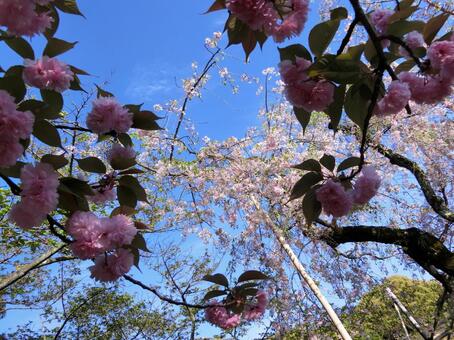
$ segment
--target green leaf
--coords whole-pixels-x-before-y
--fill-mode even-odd
[[[64,167],[69,163],[67,159],[63,156],[65,155],[56,155],[46,154],[41,158],[41,162],[46,163],[47,163],[53,166],[55,170],[56,170],[60,169]]]
[[[150,131],[155,130],[161,130],[161,128],[156,122],[157,119],[160,119],[153,112],[149,111],[141,111],[139,112],[135,112],[133,118],[133,128]]]
[[[97,85],[95,85],[97,89],[97,96],[98,98],[103,97],[113,97],[115,96],[111,93],[102,89],[102,88]]]
[[[356,157],[351,157],[346,159],[340,163],[337,169],[338,172],[343,171],[350,168],[357,166],[359,166],[361,162],[360,158]]]
[[[18,105],[18,110],[23,112],[27,111],[31,111],[34,115],[40,119],[44,119],[46,117],[43,113],[43,108],[45,108],[46,104],[44,102],[32,99],[27,100],[23,101]]]
[[[41,90],[40,92],[43,101],[47,104],[45,108],[43,108],[40,118],[51,119],[56,119],[61,117],[61,112],[63,108],[63,98],[61,94],[57,92],[49,90]]]
[[[72,43],[56,38],[53,38],[49,39],[47,44],[43,52],[43,56],[53,57],[57,56],[66,52],[72,49],[77,43],[78,42],[74,42]]]
[[[36,120],[33,129],[33,134],[37,139],[46,144],[50,146],[57,147],[62,147],[60,135],[58,131],[52,124],[45,120]]]
[[[62,191],[67,191],[65,192],[71,193],[81,198],[85,198],[85,196],[90,196],[94,195],[93,189],[91,187],[86,181],[83,181],[75,178],[69,177],[63,177],[65,178],[60,178],[60,186]]]
[[[10,95],[14,97],[16,103],[20,103],[24,98],[27,92],[25,84],[22,77],[22,72],[24,68],[23,66],[13,66],[8,69],[3,78],[0,78],[0,89],[7,91]]]
[[[322,181],[323,177],[320,173],[316,172],[310,172],[306,174],[294,185],[290,196],[290,200],[293,200],[301,197],[314,185]]]
[[[147,202],[147,195],[145,189],[144,189],[136,178],[132,176],[126,175],[127,176],[122,176],[119,181],[120,185],[123,186],[127,187],[132,190],[139,201]]]
[[[58,208],[71,212],[82,211],[89,211],[89,207],[88,202],[85,197],[81,197],[66,191],[69,189],[64,189],[61,184],[58,190],[59,198]]]
[[[85,171],[95,173],[105,174],[107,170],[106,167],[103,162],[99,159],[95,157],[86,157],[88,158],[80,159],[76,159],[80,168]]]
[[[430,19],[425,26],[423,32],[424,39],[427,44],[430,45],[438,33],[444,25],[448,19],[449,18],[449,14],[445,13],[447,14],[441,14]]]
[[[347,19],[348,17],[348,10],[344,7],[339,7],[332,10],[331,11],[330,18],[331,20],[342,19]]]
[[[123,158],[119,159],[114,158],[110,163],[113,169],[118,170],[123,170],[128,169],[136,165],[137,164],[135,159],[134,158],[128,159]]]
[[[146,241],[141,233],[137,233],[131,244],[132,247],[146,252],[150,252],[150,251],[147,247]]]
[[[254,270],[250,270],[243,273],[242,273],[238,279],[238,283],[245,282],[243,281],[258,280],[268,280],[269,278],[268,276],[259,271]]]
[[[34,52],[32,47],[25,39],[18,37],[11,38],[9,37],[4,40],[7,45],[14,51],[23,58],[25,59],[29,59],[33,60],[35,59]]]
[[[203,298],[203,300],[207,301],[217,297],[226,295],[228,294],[224,291],[218,290],[210,290],[212,291],[208,291]]]
[[[340,18],[335,20],[330,20],[319,24],[314,27],[311,31],[309,35],[309,45],[311,50],[313,54],[319,57],[323,54],[330,44],[336,33],[339,27],[340,23]]]
[[[126,206],[121,206],[114,209],[113,209],[110,215],[112,217],[118,215],[133,216],[136,214],[136,210],[133,208]]]
[[[310,224],[320,216],[322,209],[320,202],[316,199],[316,195],[315,193],[316,188],[314,188],[307,192],[303,200],[303,213],[305,217],[307,224]]]
[[[337,128],[340,122],[342,115],[345,97],[346,87],[346,85],[343,85],[336,87],[334,94],[334,100],[327,109],[326,112],[330,118],[330,129],[335,130],[337,130]]]
[[[280,55],[280,59],[281,61],[286,60],[290,60],[295,63],[297,57],[303,58],[307,60],[312,61],[312,57],[310,53],[303,45],[299,44],[294,44],[283,48],[279,48],[278,46],[278,50]]]
[[[134,266],[140,270],[139,266],[140,260],[140,253],[138,249],[130,247],[129,249],[132,254],[133,254],[134,258]]]
[[[134,191],[128,187],[121,185],[117,187],[117,194],[119,203],[123,206],[127,206],[133,208],[135,208],[137,204],[137,199],[136,195]]]
[[[406,19],[412,15],[418,8],[418,6],[411,6],[409,7],[401,8],[400,10],[395,12],[389,19],[389,24],[397,21]]]
[[[387,30],[387,34],[392,35],[399,37],[403,37],[406,34],[410,32],[415,31],[422,32],[424,28],[425,24],[424,22],[420,21],[409,21],[401,20],[390,24]]]
[[[225,0],[215,0],[215,1],[205,13],[205,14],[208,13],[215,11],[221,10],[226,8]]]
[[[259,289],[255,288],[249,288],[241,290],[238,293],[242,296],[246,297],[249,296],[255,297],[259,291]]]
[[[133,142],[130,136],[126,133],[122,133],[117,136],[117,137],[121,144],[126,147],[131,147],[133,146]]]
[[[411,6],[414,2],[414,0],[401,0],[403,1],[399,1],[399,6],[396,6],[396,10],[398,9],[403,10],[401,9],[405,9]]]
[[[320,163],[317,160],[313,159],[308,159],[300,164],[292,167],[301,170],[312,171],[316,172],[320,172],[322,171]]]
[[[51,39],[55,34],[58,29],[60,21],[60,17],[59,16],[58,11],[56,11],[54,7],[50,6],[49,11],[48,10],[49,15],[52,19],[51,26],[47,29],[45,30],[44,35],[46,38],[47,39]]]
[[[399,64],[395,69],[395,73],[398,74],[405,71],[410,71],[416,64],[414,60],[413,59],[409,59]]]
[[[76,0],[55,0],[54,3],[56,7],[60,10],[65,13],[78,15],[83,16],[78,7],[77,4]]]
[[[228,279],[222,274],[217,273],[219,274],[209,275],[205,275],[202,279],[202,280],[214,283],[228,288],[229,286]]]
[[[325,154],[320,160],[320,163],[326,168],[331,171],[333,171],[335,167],[336,161],[334,156]]]
[[[309,77],[322,77],[340,84],[346,84],[353,83],[362,77],[362,68],[367,69],[363,63],[359,60],[350,59],[344,54],[337,57],[334,55],[327,54],[320,58],[315,63],[311,65],[307,71]]]
[[[311,113],[308,112],[301,108],[294,107],[294,112],[296,116],[297,119],[303,128],[303,132],[305,132],[306,129],[310,122],[311,117]]]
[[[348,117],[362,129],[364,128],[364,123],[367,116],[368,110],[369,105],[372,94],[372,92],[368,86],[368,85],[363,82],[355,84],[348,89],[345,99],[344,107]]]
[[[7,177],[20,178],[21,170],[26,164],[26,163],[18,161],[16,164],[7,168],[0,168],[0,173]]]

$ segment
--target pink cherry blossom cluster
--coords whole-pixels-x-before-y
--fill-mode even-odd
[[[74,75],[69,66],[55,58],[50,58],[45,56],[41,59],[36,61],[27,59],[25,61],[25,67],[23,73],[23,79],[30,86],[42,89],[52,90],[58,92],[63,92],[68,89],[69,89],[71,81],[74,79]]]
[[[454,80],[454,42],[450,40],[448,41],[438,41],[431,44],[428,49],[427,54],[431,69],[434,74],[419,74],[412,72],[403,72],[399,75],[399,79],[409,85],[412,100],[419,104],[433,104],[442,100],[446,97],[451,94]]]
[[[309,0],[287,0],[282,6],[284,10],[280,14],[271,0],[227,0],[226,5],[229,11],[240,20],[249,26],[253,31],[262,31],[269,36],[273,36],[276,42],[281,42],[288,38],[299,35],[302,31],[307,20],[307,16],[309,9]]]
[[[125,147],[120,144],[116,143],[117,144],[113,144],[112,148],[108,151],[107,156],[108,161],[111,163],[115,161],[121,160],[124,159],[134,159],[136,155],[135,150],[131,147]]]
[[[104,253],[121,247],[130,245],[137,233],[137,230],[132,219],[124,215],[117,215],[111,218],[99,218],[94,213],[78,211],[72,215],[67,224],[66,229],[69,235],[73,237],[75,241],[71,245],[71,249],[76,257],[83,259],[91,259]]]
[[[104,134],[113,131],[117,133],[125,133],[133,126],[133,115],[130,111],[119,104],[115,98],[111,97],[101,97],[93,101],[93,110],[88,114],[86,123],[89,129],[98,134]]]
[[[397,114],[399,112],[407,105],[411,97],[410,86],[406,83],[398,80],[391,82],[388,88],[387,92],[383,98],[377,103],[376,114],[380,116]]]
[[[371,13],[370,18],[372,25],[374,25],[377,32],[381,35],[385,34],[390,22],[390,18],[395,13],[391,10],[387,9],[377,9]]]
[[[16,105],[13,97],[3,90],[0,90],[0,168],[14,165],[24,151],[24,149],[20,141],[22,139],[28,139],[32,133],[35,116],[29,111],[22,112],[16,110]]]
[[[412,50],[414,50],[421,47],[424,47],[425,43],[423,35],[417,31],[413,31],[404,36],[404,41],[408,47]],[[399,50],[400,55],[407,57],[409,54],[407,50],[401,46],[400,45]]]
[[[353,190],[346,190],[342,184],[331,179],[330,179],[316,191],[316,199],[320,202],[325,213],[337,218],[348,215],[354,204],[359,205],[363,205],[370,201],[377,193],[381,183],[381,180],[373,167],[365,166],[361,172],[361,176],[359,177],[354,185]]]
[[[96,280],[102,282],[113,282],[117,280],[122,276],[129,272],[134,263],[134,256],[129,250],[120,248],[116,250],[111,254],[107,255],[103,254],[96,257],[94,266],[88,267],[91,273],[91,277]]]
[[[38,226],[46,217],[46,215],[56,209],[58,202],[58,195],[57,191],[59,184],[58,173],[53,169],[51,165],[44,163],[40,163],[35,166],[29,164],[24,166],[21,171],[21,201],[11,208],[10,219],[17,225],[22,228],[30,228],[34,226]]]
[[[215,306],[210,307],[205,310],[205,317],[207,321],[215,325],[224,329],[230,329],[236,327],[240,324],[242,319],[248,321],[252,321],[256,320],[260,318],[264,315],[268,301],[267,294],[263,291],[259,291],[256,295],[257,302],[251,305],[247,305],[245,309],[241,315],[233,313],[229,311],[223,306],[219,306],[220,303],[216,301],[210,303]]]
[[[297,108],[302,108],[308,112],[325,110],[334,100],[334,92],[335,88],[333,84],[325,80],[314,80],[309,78],[306,71],[311,66],[311,62],[303,58],[296,57],[296,61],[294,64],[289,60],[282,61],[279,65],[282,79],[285,84],[285,94],[288,101]]]
[[[5,26],[10,34],[21,36],[23,35],[31,37],[35,35],[43,32],[47,29],[50,28],[53,21],[48,12],[37,11],[37,6],[45,6],[52,0],[0,0],[0,26]]]

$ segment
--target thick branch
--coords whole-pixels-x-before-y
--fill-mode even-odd
[[[390,163],[409,170],[415,177],[427,201],[434,211],[443,218],[450,222],[454,222],[454,214],[445,203],[444,199],[436,194],[423,170],[418,165],[418,164],[399,154],[395,153],[390,149],[380,144],[373,147],[378,151],[378,152],[390,160]]]
[[[49,250],[36,259],[32,262],[28,264],[21,267],[21,268],[1,280],[0,285],[0,291],[2,291],[9,287],[13,284],[27,275],[33,270],[40,267],[40,266],[55,254],[62,250],[66,245],[60,245],[62,246],[55,247]]]
[[[454,276],[454,253],[449,250],[438,238],[429,233],[416,228],[402,229],[395,229],[386,227],[358,226],[351,227],[339,227],[327,229],[320,238],[334,248],[346,243],[374,242],[401,246],[404,252],[425,269],[435,268],[450,276]],[[441,281],[443,277],[441,274],[434,278]],[[429,272],[434,276],[433,270]],[[446,285],[445,280],[442,284]]]

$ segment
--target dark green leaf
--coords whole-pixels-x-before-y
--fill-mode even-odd
[[[360,162],[360,158],[356,157],[351,157],[346,159],[340,163],[337,169],[338,172],[343,171],[352,167],[359,166],[361,161]]]
[[[134,177],[128,175],[126,176],[122,176],[119,181],[120,185],[123,186],[130,188],[135,194],[135,195],[139,201],[142,201],[147,202],[147,195],[145,190],[141,185],[138,180]]]
[[[11,38],[9,37],[4,40],[7,45],[19,55],[23,58],[25,59],[29,59],[33,60],[35,59],[34,52],[32,47],[25,39],[18,37]]]
[[[60,10],[65,13],[78,15],[83,16],[78,7],[77,4],[76,0],[55,0],[54,2],[56,7]]]
[[[117,187],[117,194],[119,203],[123,206],[127,206],[133,208],[135,208],[137,204],[137,199],[136,195],[134,191],[128,187],[121,185]]]
[[[207,301],[217,297],[226,295],[228,294],[224,291],[216,290],[211,290],[206,293],[203,299]]]
[[[438,33],[444,25],[449,17],[449,14],[445,13],[447,14],[441,14],[430,19],[425,26],[423,32],[424,39],[427,44],[429,45],[434,39]]]
[[[312,57],[310,53],[303,45],[299,44],[294,44],[283,48],[279,48],[278,46],[278,50],[280,55],[280,59],[281,61],[286,60],[290,60],[295,63],[297,57],[303,58],[307,60],[312,61]]]
[[[122,133],[117,136],[117,137],[121,144],[126,147],[130,147],[133,146],[133,142],[130,136],[126,133]]]
[[[26,87],[24,82],[21,76],[8,76],[8,72],[3,78],[0,78],[0,89],[3,90],[7,91],[9,94],[15,98],[15,102],[18,103],[22,101],[26,94]]]
[[[47,44],[43,52],[43,56],[53,57],[57,56],[66,52],[72,49],[77,43],[78,42],[74,42],[72,43],[56,38],[53,38],[49,39]]]
[[[268,276],[259,271],[254,270],[250,270],[243,273],[242,273],[238,279],[238,283],[245,282],[243,281],[258,280],[268,280],[269,278]]]
[[[90,186],[86,181],[83,181],[75,178],[69,177],[65,177],[60,179],[60,181],[61,185],[60,185],[62,192],[66,189],[67,192],[72,193],[80,197],[81,198],[85,198],[85,196],[90,196],[94,195],[93,189]]]
[[[370,101],[372,94],[372,92],[368,85],[363,82],[359,82],[361,83],[355,84],[348,89],[345,99],[345,105],[344,103],[345,110],[349,118],[355,123],[362,129],[364,128],[364,123],[367,116]]]
[[[58,131],[52,124],[45,120],[36,120],[33,129],[33,134],[37,139],[46,144],[50,146],[62,148],[61,139]]]
[[[340,19],[330,20],[319,24],[314,27],[311,31],[309,35],[309,45],[311,50],[313,54],[319,57],[323,54],[331,42],[335,35],[338,29],[340,24]]]
[[[205,13],[205,14],[208,13],[215,11],[221,10],[226,8],[225,0],[215,0],[215,1]]]
[[[47,39],[51,39],[55,34],[58,29],[60,21],[59,15],[55,8],[51,6],[48,12],[49,13],[51,18],[52,18],[51,26],[47,29],[45,30],[44,35]]]
[[[60,185],[58,191],[59,195],[59,199],[58,208],[71,212],[82,211],[89,211],[89,206],[87,201],[85,197],[81,197],[73,194],[69,192],[68,193],[69,189],[63,189],[63,185]]]
[[[399,37],[403,37],[406,34],[410,32],[415,31],[422,32],[424,28],[425,24],[424,22],[420,21],[408,21],[402,20],[393,23],[389,25],[387,32],[387,34],[392,35]]]
[[[18,161],[16,164],[10,167],[6,168],[0,168],[0,173],[8,177],[19,178],[21,173],[21,169],[26,165],[26,163]]]
[[[157,119],[160,119],[153,112],[149,111],[141,111],[139,112],[135,112],[133,118],[133,128],[137,128],[138,129],[151,131],[152,130],[160,130],[161,128],[156,122]]]
[[[323,180],[323,176],[319,173],[317,172],[310,172],[306,174],[305,174],[294,186],[292,190],[290,200],[293,200],[301,197],[314,185],[318,183]]]
[[[342,19],[347,19],[348,17],[348,10],[344,7],[339,7],[332,10],[331,11],[330,18],[331,20]]]
[[[320,160],[320,163],[326,168],[331,171],[333,171],[335,167],[336,161],[334,157],[330,155],[325,154]]]
[[[320,202],[316,199],[315,188],[307,192],[303,200],[303,213],[305,217],[307,224],[310,224],[320,216],[322,208]]]
[[[294,112],[296,116],[297,119],[303,128],[303,132],[305,132],[306,129],[310,122],[311,115],[312,114],[308,112],[301,108],[294,107]]]
[[[63,107],[63,98],[61,94],[57,92],[48,90],[41,90],[40,92],[43,100],[46,104],[46,107],[42,109],[40,117],[48,119],[55,119],[60,118]]]
[[[327,109],[326,112],[330,118],[330,129],[335,130],[337,130],[337,128],[341,119],[342,115],[345,97],[346,87],[346,85],[343,85],[336,87],[334,94],[334,100]]]
[[[104,174],[107,170],[106,167],[103,162],[99,159],[95,157],[86,157],[88,158],[81,159],[77,159],[78,164],[81,169],[88,172]]]
[[[215,274],[213,275],[205,275],[202,279],[202,280],[214,283],[228,288],[229,285],[228,280],[223,274]]]
[[[97,96],[98,98],[103,97],[113,97],[115,96],[111,93],[102,89],[102,88],[97,85],[96,84],[97,92]]]
[[[141,233],[137,233],[131,244],[132,247],[146,252],[150,252],[150,251],[147,247],[146,241]]]
[[[416,64],[414,60],[413,59],[409,59],[401,63],[396,67],[395,72],[397,74],[398,74],[405,71],[410,71]]]
[[[64,167],[69,163],[67,159],[63,156],[65,155],[56,155],[46,154],[48,155],[44,155],[41,159],[41,162],[47,163],[52,165],[56,171],[57,170],[60,169]]]
[[[319,162],[317,160],[313,159],[310,159],[306,160],[300,164],[292,167],[301,170],[312,171],[317,172],[321,172],[321,166]]]

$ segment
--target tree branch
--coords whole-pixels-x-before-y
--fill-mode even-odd
[[[339,245],[347,243],[374,242],[385,244],[390,244],[400,246],[405,253],[425,269],[448,289],[452,289],[446,276],[454,276],[454,253],[449,250],[438,238],[429,233],[416,228],[402,229],[396,229],[388,227],[358,226],[349,226],[347,227],[339,227],[327,229],[320,235],[320,239],[324,241],[333,248],[337,248]],[[446,274],[440,274],[437,270],[441,271]]]
[[[418,165],[418,164],[399,154],[395,153],[390,149],[380,144],[373,146],[374,150],[375,149],[381,154],[390,160],[390,163],[409,170],[415,177],[427,201],[434,211],[440,216],[450,222],[454,222],[454,214],[445,203],[444,199],[436,194],[423,170]]]
[[[54,255],[63,249],[67,245],[65,244],[60,246],[52,248],[30,263],[23,266],[19,269],[9,275],[0,282],[0,292],[6,289],[27,275],[33,270],[40,267],[45,262]]]

